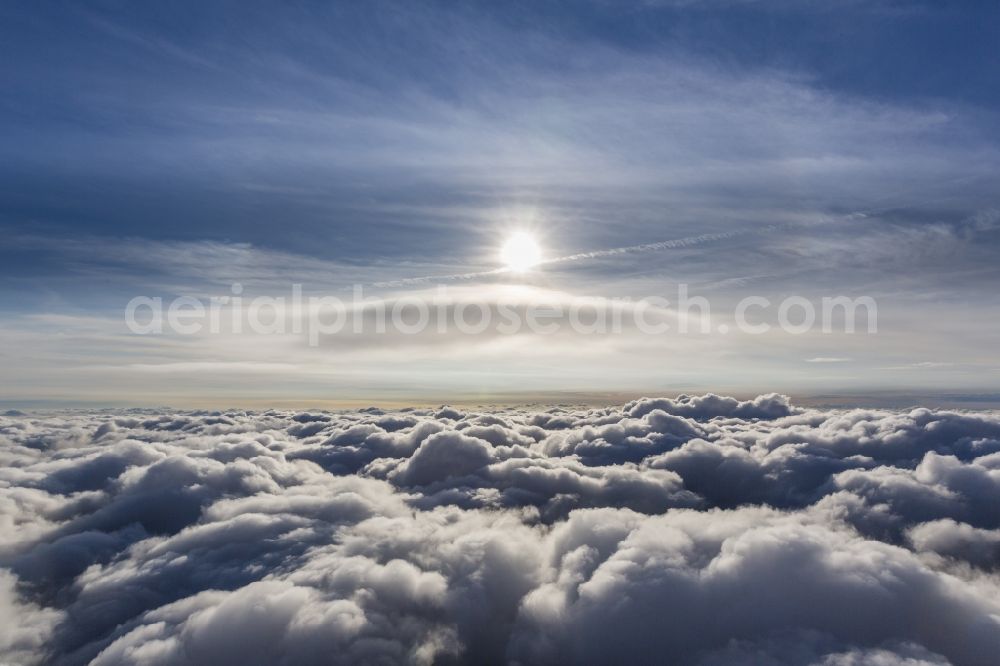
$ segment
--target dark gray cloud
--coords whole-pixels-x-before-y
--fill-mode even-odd
[[[0,417],[0,662],[65,664],[552,663],[802,664],[971,665],[992,663],[1000,645],[1000,414],[979,412],[802,409],[776,394],[745,400],[711,395],[640,399],[620,407],[482,410],[453,408],[342,412],[268,412],[61,413]]]

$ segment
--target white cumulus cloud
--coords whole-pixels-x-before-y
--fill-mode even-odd
[[[13,663],[93,664],[546,663],[804,664],[987,665],[1000,651],[1000,415],[993,412],[799,408],[777,393],[746,400],[709,394],[643,398],[618,407],[480,410],[454,408],[323,412],[265,411],[183,412],[138,410],[0,415],[0,661]]]

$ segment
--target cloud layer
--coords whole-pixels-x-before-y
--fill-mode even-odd
[[[353,412],[71,412],[42,416],[11,414],[0,419],[0,662],[69,664],[549,663],[806,664],[991,664],[1000,648],[1000,414],[968,412],[800,409],[776,393],[746,400],[710,395],[643,399],[612,408],[368,410]]]

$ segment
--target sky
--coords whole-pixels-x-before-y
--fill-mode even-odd
[[[7,405],[296,405],[529,400],[601,400],[646,393],[714,390],[746,395],[775,390],[805,396],[928,394],[995,403],[1000,393],[997,343],[1000,234],[999,8],[995,3],[703,0],[620,3],[594,2],[287,3],[6,3],[0,15],[0,401]],[[560,303],[676,296],[679,284],[710,300],[709,334],[648,334],[630,326],[615,334],[369,334],[332,336],[313,347],[302,334],[135,334],[123,321],[129,299],[230,296],[238,282],[244,297],[286,295],[299,283],[306,295],[346,297],[359,284],[370,299],[432,298],[441,283],[449,288],[449,312],[463,303]],[[878,305],[878,332],[732,333],[734,305],[746,298],[871,297]],[[517,231],[532,234],[546,260],[524,273],[505,272],[499,249]],[[677,322],[677,313],[667,305],[656,316]]]

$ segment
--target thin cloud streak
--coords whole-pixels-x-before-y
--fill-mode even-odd
[[[535,266],[542,266],[582,261],[601,258],[685,248],[746,235],[772,232],[778,229],[778,225],[770,225],[761,229],[702,234],[701,235],[650,243],[591,251],[542,260]],[[471,272],[444,275],[424,276],[372,283],[365,286],[380,287],[395,287],[449,281],[467,280],[514,272],[511,268],[504,267],[487,271]]]

